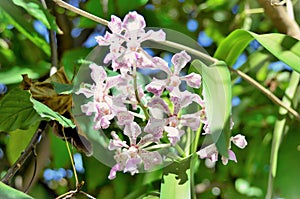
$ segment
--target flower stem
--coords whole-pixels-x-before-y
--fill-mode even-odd
[[[186,155],[183,149],[177,144],[175,146],[176,149],[183,158],[187,156]]]
[[[201,135],[201,132],[203,125],[202,121],[201,123],[197,131],[196,130],[196,135],[193,142],[192,143],[191,150],[191,154],[196,153],[198,145],[199,140]]]
[[[151,151],[151,150],[155,150],[164,148],[168,148],[172,145],[170,143],[168,144],[159,144],[151,146],[144,148],[144,150]]]
[[[141,107],[147,120],[150,118],[147,108],[141,101],[139,97],[138,89],[137,84],[137,73],[135,65],[133,68],[133,72],[132,77],[133,77],[134,85],[133,84],[134,88],[135,96],[139,106]]]

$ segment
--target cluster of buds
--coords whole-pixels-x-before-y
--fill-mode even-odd
[[[108,129],[114,119],[120,128],[121,132],[112,131],[108,149],[115,152],[114,158],[116,163],[112,168],[108,179],[114,179],[118,171],[128,172],[132,174],[138,173],[143,165],[143,170],[149,170],[158,165],[163,163],[164,158],[158,151],[152,150],[153,146],[168,142],[167,143],[169,147],[176,146],[185,133],[185,129],[189,128],[193,131],[197,131],[200,127],[201,122],[204,126],[205,133],[210,133],[205,111],[204,102],[200,95],[191,92],[180,88],[181,83],[185,82],[187,86],[198,89],[201,85],[201,76],[195,73],[191,73],[187,75],[181,75],[181,70],[192,60],[186,51],[177,52],[171,59],[172,66],[170,68],[167,61],[159,57],[152,57],[141,47],[141,43],[147,40],[157,41],[155,42],[165,41],[166,35],[163,30],[153,31],[154,30],[145,31],[145,21],[143,17],[135,12],[131,12],[125,16],[123,21],[116,16],[112,16],[108,26],[111,32],[106,32],[105,36],[97,36],[96,39],[100,46],[109,46],[109,52],[104,58],[103,63],[110,63],[113,70],[119,72],[116,76],[108,76],[105,69],[101,66],[94,64],[90,64],[91,77],[94,82],[93,84],[82,83],[81,87],[75,94],[82,94],[91,99],[88,103],[82,105],[81,109],[83,113],[94,118],[94,129]],[[159,79],[153,78],[151,82],[145,85],[138,85],[138,73],[140,69],[160,69],[165,75],[166,79]],[[196,111],[189,113],[184,110],[191,104],[197,106]],[[136,117],[140,117],[144,120],[146,125],[140,126],[136,121]],[[205,156],[201,151],[200,157],[210,157],[209,154]]]

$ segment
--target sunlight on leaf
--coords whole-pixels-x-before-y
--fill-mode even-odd
[[[15,199],[33,199],[32,197],[22,192],[7,185],[1,182],[0,183],[0,198]]]
[[[27,128],[38,121],[42,119],[37,113],[34,109],[33,106],[32,102],[30,100],[30,93],[19,89],[15,89],[11,91],[0,101],[0,131],[4,131],[9,132],[18,129],[25,129]]]

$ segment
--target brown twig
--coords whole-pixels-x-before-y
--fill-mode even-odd
[[[38,127],[30,142],[26,148],[21,154],[20,156],[14,164],[7,172],[3,178],[2,177],[1,182],[6,183],[4,184],[9,184],[11,180],[30,156],[34,150],[36,146],[39,142],[42,135],[46,130],[47,128],[47,122],[42,120]]]
[[[269,90],[264,87],[252,78],[246,74],[241,71],[233,69],[234,68],[229,68],[230,70],[238,75],[255,87],[261,91],[263,93],[272,101],[276,104],[285,109],[294,116],[295,116],[296,119],[300,121],[300,117],[299,113],[292,108],[288,106],[287,106],[277,97]]]
[[[300,40],[300,30],[299,26],[295,20],[294,15],[293,8],[291,0],[285,0],[280,2],[273,0],[257,0],[262,6],[265,10],[266,15],[270,18],[276,28],[281,32]],[[278,158],[278,152],[281,143],[277,141],[282,139],[283,133],[285,127],[286,119],[285,117],[276,120],[273,137],[270,160],[270,165],[271,165],[268,178],[268,184],[266,196],[266,199],[271,199],[273,194],[273,186],[277,168],[276,169]],[[290,83],[288,87],[285,92],[286,97],[284,95],[283,100],[285,106],[290,107],[292,103],[291,98],[295,95],[297,86],[298,85],[300,76],[296,71],[292,71],[291,78],[294,78],[296,82],[292,84]],[[279,109],[279,112],[284,115],[287,113]],[[282,6],[286,2],[286,7]],[[281,134],[276,133],[281,131]],[[277,139],[274,138],[277,137]]]
[[[54,30],[48,30],[49,34],[49,38],[51,51],[51,63],[52,65],[50,71],[50,76],[54,74],[57,70],[58,64],[58,58],[57,49],[56,38],[56,34]],[[47,5],[45,1],[46,0],[40,0],[44,9],[48,9]]]
[[[264,8],[266,15],[270,18],[274,25],[278,30],[279,32],[287,34],[300,40],[299,30],[300,30],[298,25],[295,20],[291,19],[287,13],[285,7],[283,6],[276,6],[276,4],[280,2],[279,1],[271,0],[257,0],[260,5]]]
[[[53,0],[55,3],[61,7],[66,8],[64,9],[70,10],[80,15],[90,19],[101,24],[106,26],[108,25],[108,21],[104,19],[98,17],[94,15],[77,8],[61,0]]]

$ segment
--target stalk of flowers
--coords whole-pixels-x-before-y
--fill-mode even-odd
[[[162,163],[164,159],[158,151],[148,150],[154,148],[155,145],[158,150],[160,146],[166,146],[163,138],[167,139],[169,143],[169,147],[177,146],[185,132],[186,127],[197,132],[201,122],[204,124],[205,133],[210,133],[205,111],[205,103],[199,95],[186,90],[182,91],[179,86],[184,80],[190,88],[200,88],[201,84],[201,76],[195,73],[191,73],[185,76],[180,75],[181,70],[191,61],[191,57],[184,51],[176,53],[171,59],[172,67],[170,68],[167,62],[159,57],[152,57],[141,48],[141,43],[146,40],[161,41],[165,41],[166,35],[162,30],[156,31],[151,30],[147,32],[144,29],[146,25],[143,17],[135,12],[131,12],[125,16],[123,21],[118,17],[112,16],[108,26],[111,32],[106,32],[105,36],[99,36],[95,38],[100,46],[109,46],[110,50],[102,62],[107,63],[111,62],[111,66],[114,71],[118,71],[121,73],[109,78],[102,66],[92,64],[89,66],[91,70],[91,77],[94,82],[92,85],[83,83],[76,94],[84,94],[86,98],[90,98],[91,101],[81,106],[82,112],[89,116],[94,116],[94,129],[108,129],[113,118],[120,127],[120,132],[111,131],[112,138],[107,149],[115,151],[114,159],[116,163],[112,168],[108,179],[114,179],[118,171],[128,172],[133,175],[139,172],[142,168],[147,171]],[[153,79],[148,85],[137,85],[137,68],[158,69],[167,74],[165,79]],[[198,151],[200,158],[211,158],[211,154],[217,154],[217,150],[215,146],[206,152]],[[191,104],[198,106],[195,112],[187,114],[184,110]],[[145,120],[146,126],[142,127],[135,121],[135,117],[140,117]],[[143,116],[136,112],[138,108],[142,109]],[[121,139],[121,133],[127,137],[126,141]],[[113,96],[112,88],[118,91]],[[153,97],[147,101],[145,95]],[[171,106],[167,103],[170,102]]]

